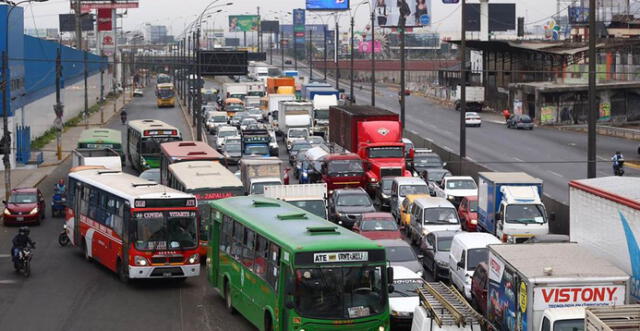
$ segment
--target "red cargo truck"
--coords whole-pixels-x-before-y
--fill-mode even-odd
[[[321,177],[323,182],[327,184],[327,189],[331,195],[335,189],[353,187],[359,187],[366,188],[366,179],[362,160],[357,154],[351,153],[343,153],[341,154],[332,154],[326,155],[323,159]]]
[[[406,169],[404,154],[404,144],[402,140],[402,130],[398,114],[376,107],[351,105],[353,106],[336,106],[330,108],[330,142],[334,143],[349,151],[357,154],[363,159],[365,174],[367,181],[367,189],[370,193],[378,186],[381,178],[389,176],[412,176]]]

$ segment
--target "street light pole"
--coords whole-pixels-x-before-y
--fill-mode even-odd
[[[597,169],[596,158],[596,115],[598,111],[596,96],[596,40],[597,36],[596,31],[596,0],[589,0],[589,39],[588,64],[589,68],[588,87],[588,99],[589,105],[588,112],[588,146],[587,157],[588,161],[587,176],[589,178],[595,178]]]
[[[196,118],[196,128],[197,132],[196,135],[197,141],[202,141],[202,118],[201,114],[202,108],[202,98],[200,82],[201,80],[201,76],[200,39],[201,30],[199,26],[196,33],[196,48],[195,52],[197,68],[196,66],[197,85],[196,96],[196,107],[194,114]]]
[[[335,18],[335,46],[334,44],[335,52],[335,80],[336,90],[340,91],[339,90],[339,81],[340,77],[339,64],[339,29],[338,20],[338,16],[336,13]]]
[[[280,43],[281,61],[281,70],[283,73],[284,74],[285,67],[284,54],[284,38],[283,40],[284,34],[282,30],[280,33]]]
[[[312,57],[313,49],[313,33],[311,29],[309,32],[309,50],[308,48],[309,56],[309,81],[312,81],[313,79],[313,55]]]
[[[327,59],[327,53],[328,55],[327,48],[327,31],[328,33],[327,25],[323,23],[323,28],[324,34],[323,32],[324,45],[323,49],[324,57],[324,79],[326,83],[327,77],[327,64],[328,66]]]
[[[400,21],[401,25],[399,28],[400,36],[400,107],[401,127],[404,131],[405,127],[405,105],[406,101],[405,84],[405,34],[406,20],[403,16]]]
[[[465,19],[466,11],[466,0],[461,0],[461,32],[460,55],[460,83],[461,87],[460,99],[459,128],[460,139],[459,144],[459,153],[460,160],[459,167],[459,171],[462,172],[462,161],[466,156],[466,128],[465,124],[466,102],[466,86],[467,82],[466,61],[466,23]]]
[[[375,73],[375,13],[373,9],[371,12],[371,49],[371,105],[375,107],[375,82],[376,78]]]
[[[350,25],[351,32],[350,41],[350,103],[353,104],[354,98],[354,23],[354,16],[351,16]]]

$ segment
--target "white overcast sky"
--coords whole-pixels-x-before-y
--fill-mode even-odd
[[[177,35],[183,30],[185,26],[209,4],[212,0],[139,0],[140,6],[136,9],[129,9],[124,21],[125,30],[141,29],[145,23],[169,26],[169,32]],[[289,11],[294,8],[304,8],[305,0],[275,0],[265,1],[243,0],[220,0],[221,3],[232,1],[234,5],[224,8],[225,12],[217,14],[215,24],[217,28],[227,27],[227,14],[235,14],[256,13],[256,4],[261,4],[261,12],[264,20],[279,16],[275,11]],[[69,0],[50,0],[44,3],[25,4],[25,28],[50,28],[58,26],[58,14],[70,12]],[[546,18],[556,13],[556,0],[491,0],[491,3],[516,3],[516,16],[524,16],[527,24],[532,25],[536,24],[542,25],[546,22]],[[441,0],[432,0],[432,31],[445,32],[452,32],[459,31],[460,21],[459,5],[443,4]],[[367,3],[358,10],[356,18],[356,30],[364,28],[368,20]],[[340,20],[342,28],[346,28],[348,21],[346,13]],[[312,17],[311,23],[320,23],[313,15],[307,15],[307,21]],[[352,10],[362,0],[352,0],[351,6]],[[290,16],[285,19],[284,24],[291,24]],[[470,3],[477,3],[479,0],[466,0]],[[334,24],[334,19],[326,20]]]

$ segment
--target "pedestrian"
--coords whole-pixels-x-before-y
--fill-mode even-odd
[[[502,114],[505,119],[505,121],[507,121],[511,115],[509,110],[508,109],[504,109],[502,112]]]

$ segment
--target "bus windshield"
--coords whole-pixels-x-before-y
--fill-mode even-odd
[[[171,211],[165,212],[151,211],[149,212],[139,212],[135,214],[136,232],[135,248],[139,250],[162,250],[189,249],[197,247],[197,236],[196,211]]]
[[[178,137],[153,137],[151,138],[143,138],[140,144],[140,153],[144,155],[157,154],[161,152],[160,148],[160,144],[167,142],[177,141],[181,139]]]
[[[174,91],[171,89],[167,89],[163,88],[158,90],[158,97],[161,98],[170,98],[174,97]]]
[[[301,268],[296,270],[296,281],[295,302],[297,312],[304,317],[326,319],[351,319],[367,317],[384,312],[387,299],[383,278],[383,269],[380,265],[371,267],[347,267],[325,268]]]

